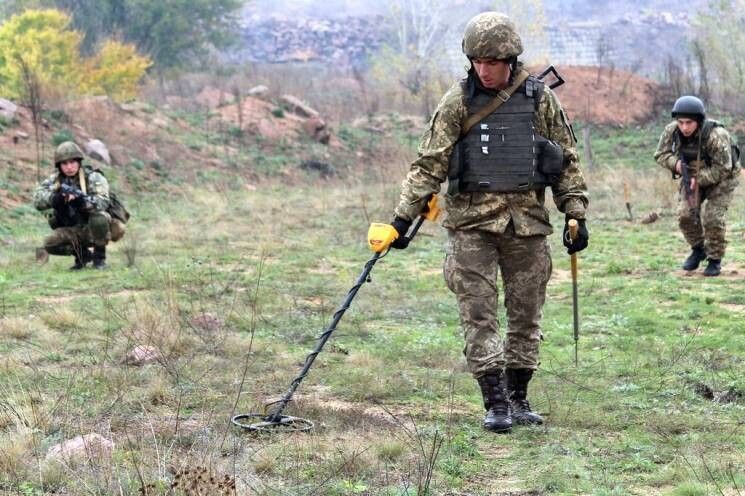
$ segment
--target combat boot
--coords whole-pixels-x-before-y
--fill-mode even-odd
[[[74,265],[69,268],[69,270],[77,271],[82,269],[92,260],[91,251],[87,248],[83,248],[79,251],[75,250],[74,257]]]
[[[693,247],[691,252],[684,262],[682,266],[683,270],[690,271],[696,270],[699,266],[702,261],[706,258],[706,256],[703,244],[700,244]]]
[[[504,386],[504,375],[499,371],[490,373],[477,379],[482,394],[486,411],[483,424],[485,429],[493,432],[506,433],[510,431],[512,426],[512,420]]]
[[[106,246],[94,246],[92,258],[93,264],[93,268],[100,270],[107,268],[106,261]]]
[[[543,424],[543,418],[531,410],[527,397],[528,384],[532,378],[533,370],[529,369],[511,369],[507,368],[505,372],[507,381],[507,392],[512,412],[512,419],[518,424]]]
[[[721,259],[714,259],[708,258],[708,264],[704,271],[704,276],[710,277],[719,276],[721,272]]]

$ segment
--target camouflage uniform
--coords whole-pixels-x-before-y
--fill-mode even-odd
[[[701,156],[709,158],[702,161],[696,176],[700,192],[702,205],[700,209],[691,209],[684,196],[682,181],[677,212],[680,228],[686,240],[691,247],[704,245],[706,256],[710,259],[721,260],[725,253],[726,243],[726,214],[733,197],[733,193],[739,181],[740,172],[738,167],[732,167],[729,133],[722,126],[716,126],[710,132],[706,141],[701,143]],[[654,157],[659,165],[671,171],[674,175],[679,156],[674,150],[674,144],[677,127],[677,122],[673,121],[666,126],[661,136]],[[700,125],[695,133],[686,140],[698,141],[703,130]]]
[[[476,378],[504,367],[535,370],[538,365],[538,347],[541,334],[540,323],[546,288],[551,271],[550,251],[546,236],[553,232],[545,204],[545,189],[506,193],[478,192],[446,195],[444,207],[446,214],[443,224],[448,230],[449,239],[444,267],[444,275],[449,288],[456,294],[466,343],[464,352],[471,372]],[[463,83],[459,82],[449,89],[437,107],[419,146],[418,155],[402,185],[400,201],[395,211],[395,216],[408,220],[414,219],[423,209],[428,197],[439,192],[441,183],[447,179],[450,155],[461,134],[461,127],[469,112]],[[536,133],[557,143],[563,147],[564,170],[551,187],[554,201],[560,211],[575,219],[584,219],[588,201],[584,179],[580,171],[574,138],[556,95],[546,86],[534,118]],[[498,267],[502,273],[507,311],[507,329],[505,342],[500,338],[496,312]]]
[[[87,166],[81,166],[77,174],[69,178],[60,171],[49,176],[38,185],[33,196],[34,205],[37,210],[48,211],[47,217],[53,232],[43,240],[43,249],[46,253],[56,255],[74,255],[77,263],[87,259],[89,246],[102,252],[105,260],[105,247],[109,241],[117,241],[122,238],[125,232],[125,225],[107,212],[110,204],[108,180],[101,173]],[[81,199],[54,205],[55,197],[63,183],[85,191],[90,202],[85,202]],[[59,164],[58,158],[66,153],[65,145],[72,151],[72,155],[77,155],[80,149],[72,143],[68,142],[60,145],[55,155],[55,162]]]

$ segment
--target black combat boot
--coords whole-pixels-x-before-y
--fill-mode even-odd
[[[527,388],[533,374],[533,370],[529,369],[508,369],[505,370],[507,382],[507,393],[512,411],[512,418],[518,424],[543,424],[543,418],[531,410],[527,397]]]
[[[691,252],[684,262],[682,266],[683,270],[690,271],[696,270],[699,266],[702,261],[706,258],[706,256],[703,243],[693,247]]]
[[[87,248],[82,248],[79,250],[74,250],[74,265],[69,268],[69,270],[82,270],[92,259],[91,251]]]
[[[490,373],[477,379],[484,401],[484,405],[487,411],[484,418],[484,428],[490,431],[501,433],[505,433],[510,431],[512,426],[512,420],[510,414],[509,404],[506,397],[504,385],[504,375],[500,371]]]
[[[704,276],[712,277],[720,275],[721,271],[721,259],[714,259],[708,258],[708,264],[704,271]]]
[[[94,246],[92,257],[93,265],[95,269],[101,270],[106,268],[106,246]]]

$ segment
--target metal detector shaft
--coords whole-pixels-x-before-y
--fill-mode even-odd
[[[323,348],[363,284],[368,281],[368,278],[375,264],[386,252],[384,253],[375,253],[371,259],[366,263],[364,268],[354,285],[349,291],[344,301],[339,308],[334,314],[330,323],[319,337],[316,345],[312,352],[307,355],[305,362],[299,374],[292,382],[288,390],[285,394],[282,399],[278,401],[275,411],[266,417],[267,422],[279,422],[282,416],[283,411],[291,400],[295,392],[307,374],[316,358]],[[424,221],[424,217],[419,217],[409,234],[406,236],[409,240],[413,239]]]

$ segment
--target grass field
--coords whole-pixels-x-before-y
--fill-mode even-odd
[[[185,190],[180,197],[143,196],[127,203],[134,215],[126,238],[110,248],[108,271],[68,272],[72,260],[54,257],[43,267],[33,262],[33,250],[48,230],[42,218],[29,209],[16,209],[3,225],[0,256],[0,491],[9,494],[213,494],[195,481],[199,493],[172,486],[201,466],[216,478],[234,478],[238,494],[293,495],[615,495],[728,496],[745,494],[745,366],[745,200],[740,189],[729,219],[731,244],[719,279],[685,274],[677,268],[687,252],[671,212],[672,182],[659,170],[633,168],[605,169],[588,173],[592,197],[590,248],[580,254],[581,331],[578,366],[574,366],[570,265],[556,232],[552,237],[554,270],[545,311],[541,367],[531,385],[532,406],[548,419],[541,427],[516,427],[510,435],[495,435],[481,430],[483,410],[477,386],[465,369],[456,305],[441,276],[445,232],[428,224],[408,250],[389,253],[377,265],[286,411],[315,421],[316,428],[308,433],[254,436],[230,426],[232,414],[262,411],[263,403],[283,394],[370,256],[365,239],[369,220],[387,221],[396,198],[397,170],[386,185],[310,181],[306,187],[287,188],[269,183],[254,191],[235,184],[233,189]],[[93,431],[115,442],[112,456],[61,464],[45,459],[50,446]],[[161,357],[143,367],[124,364],[124,356],[137,344],[158,347]],[[622,194],[624,182],[630,188],[635,221],[627,221]],[[661,216],[657,222],[642,225],[639,220],[653,210]],[[554,210],[551,217],[560,229],[560,214]]]

